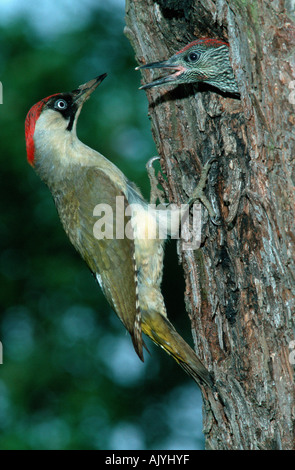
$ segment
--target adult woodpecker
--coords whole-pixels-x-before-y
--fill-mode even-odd
[[[107,75],[103,74],[68,93],[58,93],[41,100],[30,109],[26,117],[25,128],[27,155],[28,160],[42,180],[46,183],[52,193],[62,225],[70,240],[87,264],[101,287],[108,301],[130,334],[137,354],[143,361],[143,346],[142,331],[174,358],[186,372],[194,378],[198,384],[204,382],[212,386],[212,377],[191,348],[177,332],[167,318],[165,305],[160,289],[163,267],[163,238],[149,238],[149,230],[151,226],[161,227],[164,211],[156,210],[150,211],[148,205],[135,185],[112,163],[101,154],[85,145],[77,138],[76,131],[77,120],[84,102]],[[112,210],[111,216],[116,220],[107,219],[106,224],[114,226],[122,214],[116,214],[117,196],[123,197],[124,207],[131,207],[131,214],[123,213],[124,224],[130,223],[134,237],[126,236],[116,238],[96,237],[93,230],[96,219],[93,214],[97,204],[107,204]],[[211,163],[209,161],[204,167],[199,184],[189,202],[204,198],[203,190]]]
[[[229,58],[229,45],[224,41],[217,39],[206,38],[195,40],[176,53],[169,59],[165,61],[155,62],[136,67],[136,70],[141,69],[151,69],[156,68],[169,69],[174,72],[144,85],[139,89],[146,89],[165,84],[176,84],[202,82],[209,84],[224,92],[238,95],[239,91],[237,84]]]

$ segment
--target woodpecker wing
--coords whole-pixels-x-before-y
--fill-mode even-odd
[[[143,345],[141,325],[141,315],[137,293],[137,270],[135,260],[135,253],[134,240],[132,239],[130,217],[125,215],[125,209],[128,204],[126,196],[113,182],[103,170],[91,166],[87,171],[80,172],[76,187],[72,188],[75,193],[77,204],[76,210],[70,209],[69,217],[75,217],[75,225],[79,227],[78,231],[71,241],[86,262],[99,283],[107,300],[131,335],[134,347],[139,357],[143,361]],[[125,234],[125,228],[128,223],[129,239]],[[118,203],[117,196],[121,196]],[[63,203],[63,208],[67,204]],[[73,238],[69,232],[68,235]]]

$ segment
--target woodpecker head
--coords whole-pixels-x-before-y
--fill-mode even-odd
[[[223,40],[206,38],[194,41],[175,54],[169,59],[165,61],[156,62],[137,67],[136,69],[161,68],[166,69],[170,69],[172,73],[140,87],[140,89],[146,89],[165,84],[174,84],[176,85],[184,83],[204,82],[213,86],[224,92],[237,94],[239,92],[238,88],[229,59],[229,45]]]
[[[67,132],[76,135],[76,126],[77,120],[83,105],[90,95],[108,74],[104,74],[80,86],[71,92],[55,94],[43,99],[34,105],[29,111],[26,117],[25,128],[26,145],[28,162],[33,166],[36,164],[37,154],[46,157],[47,152],[46,149],[46,136],[51,135],[55,135],[55,141],[61,145],[64,141],[64,136]],[[37,148],[40,141],[44,148],[40,148],[38,153]]]

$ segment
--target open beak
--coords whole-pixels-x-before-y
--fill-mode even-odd
[[[91,80],[84,84],[80,85],[77,89],[72,92],[75,96],[74,102],[75,102],[79,105],[83,104],[89,97],[94,90],[99,86],[102,81],[106,78],[107,74],[105,73]]]
[[[147,69],[160,68],[173,70],[174,72],[167,75],[151,82],[140,87],[139,89],[147,89],[156,86],[164,84],[168,84],[172,82],[177,83],[182,75],[186,69],[181,65],[172,62],[173,57],[166,61],[155,62],[140,66],[138,66],[135,70]]]

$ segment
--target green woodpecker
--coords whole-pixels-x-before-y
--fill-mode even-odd
[[[135,69],[151,69],[156,68],[171,69],[173,73],[142,86],[140,89],[146,89],[165,84],[179,84],[186,83],[203,82],[211,85],[226,93],[238,94],[239,90],[232,69],[229,56],[229,45],[225,42],[218,39],[205,38],[196,40],[192,42],[176,53],[169,59],[165,61],[155,62],[137,67]]]
[[[104,74],[68,93],[55,94],[41,100],[30,109],[27,115],[25,125],[27,156],[30,163],[51,192],[62,224],[71,242],[90,268],[109,303],[130,334],[137,354],[143,360],[143,332],[175,359],[185,371],[195,379],[198,384],[203,383],[212,386],[212,377],[191,348],[177,332],[168,319],[162,294],[160,289],[163,267],[163,250],[164,240],[158,237],[149,237],[151,227],[160,227],[166,211],[154,209],[150,211],[149,206],[135,185],[112,163],[101,154],[85,145],[77,138],[76,131],[77,120],[84,103],[106,76]],[[95,209],[100,203],[111,208],[111,217],[117,219],[106,220],[106,225],[115,226],[118,219],[123,217],[124,224],[128,225],[134,236],[108,237],[94,236],[94,227],[96,222]],[[197,199],[207,202],[203,192],[211,161],[204,168],[199,183],[189,203]],[[118,197],[123,201],[123,215],[116,213],[116,205]],[[131,207],[131,212],[124,211],[127,207]]]

